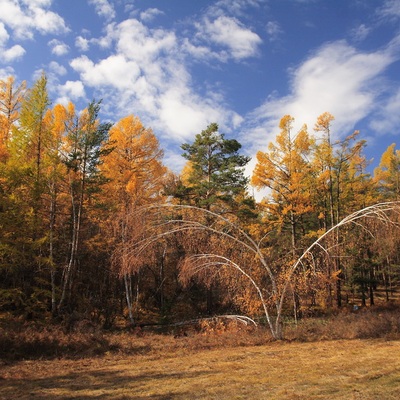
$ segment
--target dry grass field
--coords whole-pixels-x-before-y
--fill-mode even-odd
[[[185,341],[190,342],[190,338],[178,338],[179,346],[161,351],[150,351],[145,354],[105,354],[101,356],[75,359],[32,360],[3,365],[0,374],[0,398],[5,400],[16,399],[236,399],[400,399],[400,341],[370,340],[341,340],[312,343],[296,342],[273,342],[260,346],[228,347],[205,350],[191,350],[185,347]]]
[[[397,308],[364,310],[359,313],[345,313],[327,318],[304,319],[297,327],[286,326],[286,341],[273,342],[264,328],[248,328],[238,325],[209,324],[200,330],[185,330],[163,335],[140,330],[130,331],[106,332],[86,327],[68,331],[59,326],[36,325],[0,319],[0,399],[240,399],[372,399],[387,400],[400,398],[400,312]]]

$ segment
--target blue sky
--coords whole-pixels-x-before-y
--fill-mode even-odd
[[[295,129],[306,123],[311,133],[317,116],[327,111],[336,116],[332,130],[338,140],[358,129],[368,144],[366,155],[377,162],[388,145],[398,140],[400,130],[400,0],[74,0],[0,0],[0,78],[14,75],[19,82],[25,79],[30,86],[44,69],[49,79],[49,91],[53,104],[72,101],[81,109],[93,99],[102,99],[102,119],[114,122],[126,115],[134,114],[157,135],[165,152],[165,164],[178,173],[185,161],[181,156],[180,144],[189,142],[211,122],[217,122],[226,137],[239,139],[244,154],[254,156],[258,150],[264,150],[277,134],[279,119],[287,113],[295,117]]]

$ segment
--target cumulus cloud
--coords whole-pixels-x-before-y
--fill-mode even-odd
[[[8,40],[9,39],[9,35],[6,29],[5,28],[4,24],[0,22],[0,48],[4,46]]]
[[[225,62],[229,55],[225,54],[217,53],[211,50],[208,46],[202,45],[196,45],[187,38],[184,38],[182,42],[182,50],[189,55],[194,58],[198,60],[205,60],[215,58]]]
[[[15,45],[10,48],[7,48],[7,43],[10,37],[6,29],[4,24],[0,21],[0,62],[5,63],[9,63],[20,60],[26,52],[24,48],[19,45]]]
[[[267,3],[267,0],[218,0],[213,5],[209,7],[208,12],[209,15],[219,16],[229,14],[237,16],[242,16],[245,10],[250,7],[254,8],[258,8],[263,5]]]
[[[209,101],[197,96],[187,88],[186,82],[181,82],[180,86],[172,86],[165,91],[160,97],[158,101],[159,113],[159,124],[173,134],[174,137],[181,142],[202,131],[209,123],[217,121],[223,126],[228,126],[234,119],[237,123],[241,118],[235,113],[227,110],[213,101]]]
[[[131,59],[135,60],[151,67],[149,64],[157,58],[161,57],[176,51],[177,39],[175,34],[171,31],[160,29],[151,30],[145,26],[140,21],[133,19],[129,19],[124,21],[114,28],[114,32],[116,40],[116,46],[117,50]]]
[[[116,14],[115,15],[115,10],[112,4],[107,0],[89,0],[89,4],[95,5],[95,9],[98,15],[105,18],[107,21],[114,19]]]
[[[21,2],[27,6],[32,8],[43,7],[48,7],[51,5],[52,1],[53,0],[22,0]]]
[[[10,48],[2,51],[2,56],[3,62],[10,62],[14,61],[19,60],[22,58],[26,51],[25,50],[22,46],[19,45],[15,45]]]
[[[55,92],[59,95],[55,102],[57,104],[61,104],[66,105],[70,102],[75,102],[81,99],[86,100],[86,95],[84,86],[81,81],[68,81],[61,85],[59,84],[54,87]]]
[[[50,61],[49,68],[50,72],[51,72],[59,76],[62,76],[66,74],[67,72],[66,68],[58,63],[54,61],[52,61],[51,63]]]
[[[67,81],[65,84],[60,87],[60,92],[65,94],[69,96],[72,100],[76,100],[80,98],[84,98],[85,96],[85,92],[83,83],[80,81]]]
[[[196,24],[197,28],[199,32],[197,37],[204,41],[221,47],[227,49],[232,57],[237,60],[240,60],[257,55],[258,47],[262,42],[261,38],[254,32],[247,28],[239,21],[235,18],[226,16],[219,16],[218,18],[211,20],[207,18],[201,23]]]
[[[37,7],[38,8],[31,8],[32,13],[31,17],[33,21],[35,27],[41,34],[54,33],[52,34],[63,33],[68,30],[64,24],[64,20],[57,14],[53,12]],[[34,27],[32,25],[31,29]]]
[[[44,35],[50,33],[55,34],[68,32],[68,28],[65,23],[64,19],[59,15],[53,12],[48,10],[48,8],[51,4],[51,0],[40,0],[28,1],[26,0],[19,2],[12,0],[0,0],[0,7],[1,11],[0,16],[0,20],[7,28],[12,30],[15,38],[18,39],[33,39],[35,30],[36,31]]]
[[[186,51],[172,30],[158,29],[150,29],[140,21],[132,18],[117,24],[109,24],[106,30],[106,36],[100,39],[111,44],[116,53],[96,62],[85,55],[73,59],[70,64],[73,69],[80,74],[80,79],[85,85],[95,88],[100,98],[106,89],[108,102],[117,102],[119,112],[126,115],[134,110],[135,114],[140,115],[145,123],[149,123],[161,136],[181,142],[201,131],[208,123],[217,121],[222,125],[230,126],[241,123],[240,116],[221,105],[220,98],[209,90],[205,97],[198,96],[192,85],[191,77],[186,65]]]
[[[150,22],[151,21],[159,15],[165,14],[162,11],[156,8],[150,8],[140,13],[140,17],[142,21],[146,22]]]
[[[59,41],[60,40],[52,39],[48,44],[51,48],[52,54],[54,54],[58,56],[61,56],[67,54],[69,51],[69,46],[63,42]]]
[[[127,60],[123,55],[112,55],[96,64],[86,56],[82,56],[71,61],[71,67],[76,71],[80,73],[84,82],[90,86],[97,87],[103,87],[110,86],[120,90],[130,88],[137,79],[140,72],[139,68],[135,62]]]
[[[89,40],[81,36],[78,36],[75,40],[75,45],[80,51],[84,52],[89,50]]]

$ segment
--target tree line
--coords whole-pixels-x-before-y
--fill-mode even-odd
[[[368,162],[363,152],[366,144],[357,131],[342,140],[334,140],[333,116],[327,112],[318,117],[312,133],[304,126],[297,132],[293,131],[294,118],[286,114],[281,120],[275,141],[257,155],[257,163],[251,179],[246,177],[244,170],[250,159],[240,153],[241,145],[237,140],[225,138],[216,123],[211,124],[190,142],[181,145],[186,164],[179,176],[173,173],[162,163],[163,153],[155,133],[132,114],[112,124],[100,121],[101,101],[93,101],[80,113],[72,103],[51,105],[47,90],[47,78],[43,73],[29,89],[24,82],[17,84],[12,76],[0,82],[0,309],[4,312],[32,319],[84,317],[109,328],[122,317],[130,323],[166,323],[216,314],[244,314],[260,321],[284,314],[296,319],[325,309],[353,304],[374,304],[377,295],[388,301],[393,298],[399,276],[398,241],[396,207],[370,208],[377,204],[396,204],[399,196],[400,151],[390,145],[372,175],[367,172]],[[258,203],[252,195],[248,185],[268,191],[266,197]],[[348,215],[355,215],[342,229],[335,229]],[[362,209],[373,210],[362,214],[353,214]],[[277,326],[276,337],[281,336]]]

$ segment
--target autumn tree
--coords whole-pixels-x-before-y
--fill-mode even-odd
[[[63,260],[60,254],[64,254],[63,247],[60,242],[60,237],[63,237],[62,230],[63,223],[66,223],[67,207],[64,178],[68,172],[62,156],[65,126],[67,119],[67,111],[65,107],[57,103],[52,110],[48,113],[47,118],[51,127],[49,142],[46,151],[46,156],[44,162],[44,168],[46,179],[45,183],[46,187],[44,199],[48,217],[46,218],[48,229],[47,239],[48,241],[48,263],[50,271],[51,283],[51,311],[54,316],[57,311],[57,288],[56,275]]]
[[[319,116],[315,125],[315,131],[323,135],[319,142],[317,138],[314,150],[313,165],[316,181],[314,193],[315,206],[322,229],[328,229],[334,226],[345,216],[356,210],[375,203],[370,189],[369,176],[366,171],[367,162],[362,152],[365,146],[365,141],[358,140],[359,130],[341,140],[333,141],[332,136],[332,125],[334,118],[331,114],[326,112]],[[341,256],[339,252],[340,234],[338,229],[331,238],[333,248],[338,249],[328,264],[328,275],[332,277],[331,281],[335,283],[335,292],[334,296],[338,307],[342,306],[342,283],[345,277],[344,268],[341,262]],[[332,303],[333,297],[332,285],[328,284],[329,298],[328,303]]]
[[[15,172],[13,166],[8,164],[10,139],[12,139],[11,134],[19,117],[19,112],[25,91],[26,85],[24,81],[16,88],[14,77],[11,76],[4,80],[0,80],[0,224],[1,228],[0,233],[0,255],[1,265],[0,272],[1,276],[0,281],[3,281],[4,286],[0,284],[0,304],[10,305],[14,303],[19,304],[18,297],[20,300],[23,295],[17,278],[14,279],[14,273],[18,276],[18,270],[17,265],[19,256],[16,244],[17,237],[21,238],[25,236],[23,230],[19,230],[18,226],[24,225],[24,210],[20,209],[19,205],[18,196],[16,196],[15,190],[18,185]]]
[[[58,309],[62,309],[66,300],[71,294],[73,273],[76,268],[79,254],[83,218],[91,195],[96,192],[99,186],[104,183],[99,166],[101,162],[101,156],[110,151],[108,145],[108,134],[111,124],[99,122],[100,102],[92,101],[84,111],[78,116],[73,105],[69,103],[67,119],[65,124],[66,130],[65,143],[63,148],[64,162],[67,168],[67,179],[69,190],[71,209],[71,237],[69,254],[63,277],[62,291],[58,305]]]
[[[50,103],[47,90],[47,78],[43,73],[40,78],[36,81],[34,85],[28,92],[22,105],[20,116],[19,139],[24,145],[23,151],[34,161],[34,170],[36,186],[39,186],[42,172],[42,161],[43,155],[49,136],[49,131],[45,125],[45,115]]]
[[[6,105],[8,126],[7,139],[7,157],[4,165],[5,181],[8,187],[6,214],[12,220],[14,225],[12,239],[12,248],[14,253],[18,255],[19,261],[15,271],[20,278],[16,280],[15,287],[19,287],[24,298],[25,308],[32,311],[35,307],[46,308],[47,295],[42,272],[47,266],[47,239],[48,227],[44,216],[48,215],[44,199],[46,190],[44,168],[44,162],[49,144],[51,125],[47,117],[49,102],[46,78],[43,74],[25,94],[18,116],[19,103],[24,85],[13,96],[12,79],[6,85],[8,97],[4,97]],[[10,122],[13,126],[10,132]],[[18,235],[17,241],[13,235]],[[18,123],[14,123],[19,116]]]
[[[134,323],[132,309],[133,304],[132,275],[129,271],[129,267],[125,262],[127,256],[123,254],[127,243],[135,228],[132,224],[131,215],[138,207],[159,202],[161,197],[166,169],[162,163],[163,154],[158,141],[152,130],[144,127],[138,117],[130,115],[122,119],[110,129],[109,138],[114,149],[111,153],[104,155],[101,170],[108,182],[104,185],[104,192],[107,197],[111,212],[108,222],[115,228],[112,233],[116,246],[122,250],[121,256],[114,258],[115,267],[123,274],[127,304],[130,321]],[[160,285],[164,284],[162,276]],[[139,271],[135,271],[136,277]]]
[[[396,150],[396,146],[393,142],[385,151],[382,155],[378,167],[375,168],[373,181],[382,199],[389,199],[398,200],[400,195],[400,150]]]
[[[310,228],[307,224],[313,209],[311,198],[312,174],[309,158],[311,150],[312,140],[308,134],[306,126],[302,127],[299,132],[293,134],[293,126],[294,118],[287,114],[281,120],[279,125],[280,131],[276,138],[276,143],[271,142],[268,147],[268,152],[257,152],[257,163],[252,176],[252,184],[258,189],[270,189],[270,194],[261,204],[265,211],[264,223],[277,232],[269,237],[275,237],[275,244],[270,241],[269,245],[274,251],[275,256],[280,260],[281,265],[276,267],[284,269],[291,265],[301,252],[301,246],[302,239]],[[299,314],[300,306],[299,285],[301,277],[293,282],[292,287],[294,314],[296,318]],[[285,249],[290,249],[290,254],[284,254]]]
[[[24,81],[18,86],[15,85],[15,79],[13,76],[9,76],[6,80],[0,80],[0,160],[4,160],[8,152],[8,147],[12,129],[14,125],[19,118],[19,114],[26,90],[26,82]]]
[[[373,220],[381,227],[394,227],[400,212],[399,203],[389,202],[370,206],[355,212],[342,219],[339,223],[322,234],[310,244],[294,262],[283,269],[275,269],[269,252],[265,252],[261,242],[256,240],[232,221],[224,216],[198,207],[181,205],[159,205],[139,209],[134,216],[137,222],[137,231],[128,244],[126,255],[132,268],[145,264],[153,252],[154,244],[170,236],[177,236],[187,250],[183,263],[181,274],[183,279],[187,281],[196,276],[208,283],[220,277],[233,285],[229,285],[230,294],[239,304],[247,299],[242,290],[246,285],[235,285],[235,281],[248,282],[258,300],[259,310],[253,309],[256,315],[261,309],[274,339],[283,339],[282,319],[285,314],[285,306],[294,275],[300,269],[306,269],[318,272],[315,260],[319,258],[319,253],[329,254],[331,250],[329,237],[337,230],[352,227],[368,234],[368,223]],[[211,215],[214,223],[211,227],[208,223]]]
[[[267,188],[271,190],[271,194],[263,203],[266,208],[268,216],[273,218],[279,231],[285,231],[285,227],[289,227],[292,257],[295,258],[298,251],[298,241],[300,234],[300,229],[304,216],[312,211],[310,192],[312,181],[311,167],[308,158],[310,153],[312,141],[308,134],[305,126],[296,134],[292,133],[294,120],[291,116],[287,115],[281,119],[279,126],[281,131],[276,138],[276,144],[271,142],[268,147],[268,152],[257,152],[257,163],[253,173],[252,183],[256,188],[263,189]]]

